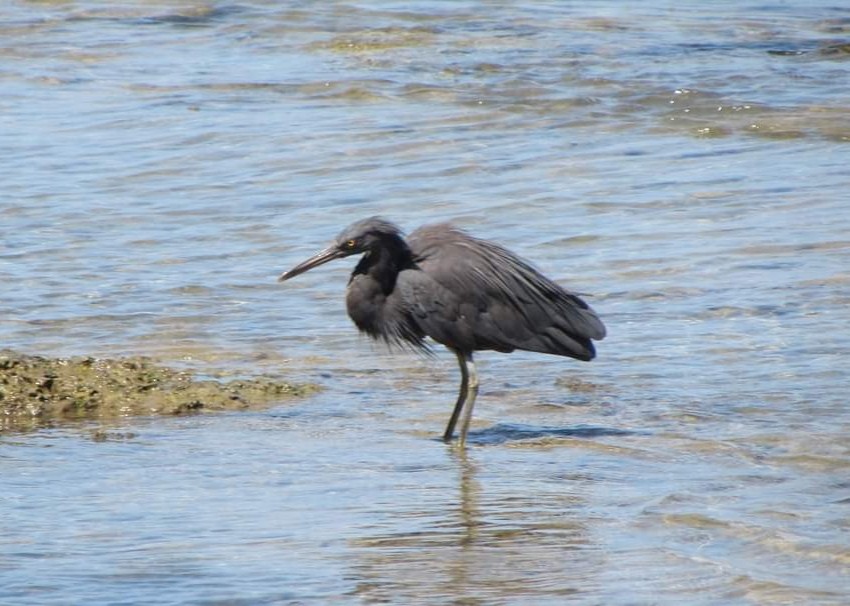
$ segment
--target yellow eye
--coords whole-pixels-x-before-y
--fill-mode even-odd
[[[356,240],[352,239],[350,239],[345,243],[346,248],[350,249],[354,249],[356,246]]]

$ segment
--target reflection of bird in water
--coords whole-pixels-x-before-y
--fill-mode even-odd
[[[603,339],[607,330],[594,311],[580,298],[542,275],[529,264],[499,245],[473,237],[446,224],[422,226],[405,239],[397,226],[376,216],[356,222],[343,230],[332,245],[280,276],[282,282],[332,260],[356,254],[363,254],[348,283],[346,299],[348,314],[360,330],[391,345],[403,345],[426,349],[425,336],[446,346],[457,356],[462,378],[459,396],[443,437],[451,441],[458,418],[463,414],[459,444],[464,445],[478,388],[478,380],[473,360],[473,351],[492,350],[506,353],[521,350],[560,355],[588,361],[596,356],[593,341]]]

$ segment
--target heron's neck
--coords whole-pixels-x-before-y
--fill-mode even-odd
[[[378,283],[384,294],[390,293],[394,288],[399,272],[413,266],[413,256],[407,244],[400,238],[385,239],[380,246],[369,250],[360,260],[353,273],[353,277],[362,274],[367,275]]]

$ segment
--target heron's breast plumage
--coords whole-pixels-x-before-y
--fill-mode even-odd
[[[412,320],[399,292],[394,288],[386,293],[379,283],[368,274],[355,274],[349,283],[346,295],[346,305],[348,314],[359,330],[374,339],[383,341],[390,345],[409,346],[420,348],[426,347],[423,341],[424,335],[417,324]]]

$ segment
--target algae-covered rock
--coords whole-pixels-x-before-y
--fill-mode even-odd
[[[102,419],[133,415],[182,414],[203,410],[229,410],[268,406],[283,399],[308,393],[313,387],[295,385],[266,378],[225,382],[196,380],[190,373],[163,367],[144,357],[105,359],[86,357],[64,359],[25,355],[5,350],[0,352],[0,430],[30,427],[61,419]]]

